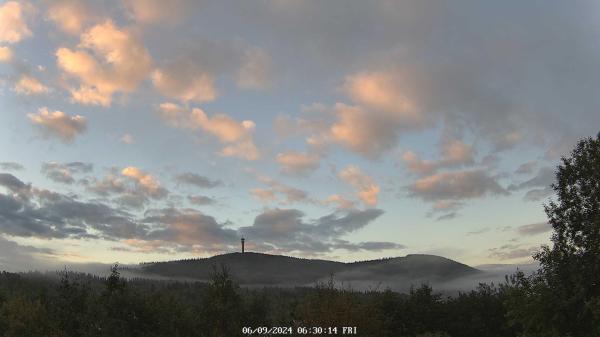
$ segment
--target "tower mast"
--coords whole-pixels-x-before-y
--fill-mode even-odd
[[[242,253],[246,252],[245,251],[244,244],[245,246],[245,238],[242,237],[241,240]]]

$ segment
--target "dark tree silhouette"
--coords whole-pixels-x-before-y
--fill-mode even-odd
[[[520,273],[514,275],[512,281],[514,287],[507,303],[510,309],[509,314],[515,324],[523,325],[525,336],[564,336],[579,337],[600,336],[600,134],[595,138],[588,138],[580,141],[569,157],[564,157],[556,172],[556,181],[552,186],[556,194],[556,200],[550,202],[544,207],[553,229],[552,247],[545,246],[533,256],[540,264],[540,270],[529,278]]]

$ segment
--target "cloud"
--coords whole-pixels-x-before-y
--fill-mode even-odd
[[[490,231],[490,228],[488,227],[486,227],[478,230],[467,232],[467,235],[477,235],[486,233]]]
[[[523,259],[531,260],[533,255],[540,249],[536,246],[524,247],[520,245],[505,245],[498,248],[493,248],[489,249],[490,252],[489,257],[494,258],[501,260],[525,260]]]
[[[328,205],[334,204],[339,209],[354,209],[356,205],[354,201],[347,199],[343,196],[338,194],[334,194],[332,195],[331,195],[322,202],[323,204]]]
[[[161,185],[157,178],[137,167],[130,166],[119,170],[115,168],[112,173],[99,180],[94,178],[86,187],[88,191],[97,195],[107,198],[125,207],[137,209],[141,209],[148,205],[151,200],[162,200],[169,195],[169,191]]]
[[[110,174],[100,180],[94,179],[93,183],[86,188],[91,192],[98,195],[106,197],[116,194],[121,194],[127,192],[128,187],[125,181],[114,175]]]
[[[223,250],[233,246],[237,246],[239,236],[236,230],[225,228],[225,224],[218,223],[212,216],[206,215],[196,210],[188,209],[179,209],[170,208],[164,209],[154,210],[147,212],[147,216],[140,221],[158,228],[147,233],[146,241],[159,240],[186,246],[192,246],[207,251]]]
[[[176,175],[174,179],[178,184],[185,185],[193,185],[197,187],[204,188],[212,188],[222,186],[223,182],[220,180],[212,180],[204,176],[189,172]]]
[[[193,130],[200,129],[216,137],[223,146],[219,154],[223,156],[230,156],[242,158],[248,160],[255,160],[259,158],[260,154],[258,149],[254,143],[252,137],[255,127],[255,123],[250,120],[237,121],[225,114],[216,114],[211,117],[207,116],[205,112],[199,108],[195,108],[189,111],[173,103],[162,103],[159,108],[163,120],[170,126],[182,128],[188,128]]]
[[[252,226],[243,227],[238,231],[250,242],[257,242],[266,248],[275,251],[310,253],[319,253],[328,252],[334,249],[361,250],[377,250],[402,248],[399,244],[388,242],[372,242],[352,243],[339,239],[344,235],[363,228],[383,214],[383,210],[369,209],[361,211],[355,210],[330,214],[309,222],[303,221],[304,213],[295,209],[277,209],[267,209],[256,217]]]
[[[37,114],[31,113],[27,115],[31,122],[39,128],[46,137],[55,137],[66,143],[72,142],[78,135],[83,133],[87,128],[87,120],[83,116],[77,115],[71,116],[61,111],[49,111],[47,107],[43,107],[39,109]]]
[[[411,196],[427,201],[439,201],[444,200],[457,201],[465,199],[479,198],[488,195],[508,195],[509,193],[506,189],[500,186],[497,181],[484,170],[480,169],[474,169],[470,170],[438,173],[419,179],[409,186],[409,192]]]
[[[332,143],[337,143],[356,153],[371,159],[379,157],[383,153],[396,145],[397,139],[402,132],[420,130],[426,125],[427,118],[410,98],[399,82],[388,72],[362,72],[346,77],[342,86],[342,90],[353,104],[338,102],[330,109],[325,110],[335,117],[334,122],[320,121],[327,124],[327,128],[314,130],[307,140],[309,144],[317,146]]]
[[[315,170],[319,167],[320,162],[320,158],[317,154],[303,153],[298,152],[294,151],[288,151],[283,153],[279,153],[276,158],[276,160],[281,167],[283,172],[288,174],[292,174],[303,175],[311,172]]]
[[[7,63],[12,61],[14,55],[12,49],[9,47],[4,46],[0,46],[0,63]]]
[[[190,102],[204,103],[213,101],[222,95],[216,84],[222,78],[232,79],[240,89],[261,89],[267,87],[271,81],[270,61],[266,52],[260,48],[246,45],[239,39],[233,41],[223,40],[212,40],[200,37],[195,37],[178,48],[173,48],[175,57],[164,60],[154,71],[152,75],[153,84],[161,94],[171,99],[175,99],[185,103]]]
[[[264,203],[275,202],[281,197],[284,204],[288,204],[304,202],[313,202],[313,201],[306,191],[292,187],[265,176],[259,176],[259,180],[268,186],[268,188],[256,188],[251,190],[250,193],[256,198]]]
[[[33,34],[29,28],[26,21],[26,16],[32,13],[33,8],[30,4],[13,1],[9,1],[0,6],[0,42],[11,43],[15,43],[32,36]]]
[[[440,216],[436,219],[437,221],[450,220],[456,218],[458,215],[458,213],[454,212],[449,212],[451,213],[447,213]]]
[[[530,161],[520,165],[515,172],[515,174],[531,174],[537,165],[537,162],[535,161]]]
[[[265,51],[259,48],[251,48],[246,50],[242,59],[242,63],[237,76],[237,84],[240,88],[249,89],[263,89],[271,82],[270,65],[270,60]]]
[[[390,72],[362,72],[354,75],[347,76],[343,85],[343,89],[349,98],[356,103],[361,105],[372,111],[385,113],[391,115],[399,126],[417,126],[423,123],[424,116],[407,95],[401,84]]]
[[[545,222],[542,222],[538,223],[530,224],[519,226],[517,229],[518,234],[526,236],[530,236],[548,232],[552,230],[552,226],[549,223]]]
[[[122,203],[116,203],[117,207],[102,202],[81,200],[75,195],[69,196],[32,186],[9,174],[0,174],[0,185],[12,193],[6,194],[0,193],[0,233],[18,237],[34,237],[42,239],[63,238],[92,238],[110,240],[119,240],[139,252],[169,252],[176,251],[219,252],[237,247],[239,238],[244,235],[255,245],[273,252],[300,252],[312,254],[327,252],[337,249],[374,251],[403,248],[400,244],[379,241],[351,243],[341,237],[365,227],[384,213],[380,209],[352,210],[332,213],[306,222],[303,213],[293,209],[268,209],[255,218],[253,225],[236,229],[229,228],[230,222],[219,222],[213,217],[194,209],[184,208],[152,208],[145,211],[140,218],[122,209]],[[131,174],[137,178],[145,175]],[[194,202],[193,195],[189,201]]]
[[[378,195],[380,191],[380,187],[374,182],[373,178],[364,173],[356,166],[349,166],[338,173],[340,179],[357,189],[357,194],[360,200],[367,206],[376,206],[378,199]]]
[[[11,174],[5,173],[0,173],[0,186],[2,186],[14,193],[22,192],[23,190],[27,190],[29,189],[29,185],[27,185],[20,180],[18,178]]]
[[[161,186],[159,182],[156,178],[142,170],[136,167],[130,166],[122,169],[121,174],[124,176],[129,178],[134,181],[136,185],[148,195],[154,198],[159,199],[163,198],[169,192]]]
[[[125,133],[120,139],[121,142],[129,145],[134,143],[135,142],[134,138],[131,134]]]
[[[24,170],[23,164],[22,166],[21,164],[14,162],[0,162],[0,169],[5,170],[15,171],[19,171]]]
[[[199,3],[197,1],[187,0],[174,0],[167,2],[159,0],[123,0],[124,4],[127,11],[131,18],[137,22],[145,24],[150,24],[162,22],[175,23],[181,20],[185,16],[190,14],[193,7]]]
[[[13,89],[16,93],[24,95],[39,95],[49,93],[50,89],[39,81],[39,80],[32,76],[28,75],[21,75],[21,76],[14,86]]]
[[[47,11],[47,18],[55,24],[64,32],[74,35],[80,34],[86,26],[95,21],[99,20],[97,13],[100,9],[96,7],[92,8],[92,3],[84,0],[53,0],[47,2],[48,6]]]
[[[13,236],[47,238],[73,238],[96,237],[96,233],[101,236],[109,239],[128,237],[138,235],[142,229],[131,220],[131,215],[123,211],[98,202],[83,202],[72,197],[46,190],[34,188],[30,185],[27,185],[12,175],[0,175],[0,184],[17,194],[10,195],[0,194],[0,232]]]
[[[215,199],[210,197],[199,195],[189,195],[187,198],[189,202],[195,205],[201,206],[206,205],[212,205],[216,203]]]
[[[56,182],[67,184],[71,184],[75,182],[73,175],[83,173],[90,173],[93,169],[93,165],[89,163],[77,162],[62,163],[52,162],[45,162],[42,164],[41,173],[43,174],[48,178]]]
[[[255,188],[250,191],[250,192],[253,196],[259,200],[264,203],[270,202],[274,202],[277,198],[277,196],[275,190],[271,189],[261,188]]]
[[[373,114],[359,106],[348,105],[337,102],[333,108],[333,112],[336,117],[336,121],[322,134],[315,136],[311,136],[308,140],[309,144],[316,145],[323,143],[337,143],[352,151],[369,158],[377,157],[394,145],[399,131],[397,127],[386,118],[376,114]]]
[[[474,155],[472,147],[459,140],[449,140],[441,144],[441,158],[437,161],[422,160],[418,155],[411,151],[407,151],[403,154],[402,158],[410,172],[420,175],[429,175],[436,172],[440,169],[460,166],[472,164],[474,163]]]
[[[152,75],[153,84],[165,96],[178,99],[184,102],[192,101],[200,103],[214,101],[217,97],[218,93],[214,82],[215,80],[213,76],[199,69],[193,63],[183,64],[178,62],[174,62],[166,68],[155,70]]]
[[[507,188],[511,191],[516,191],[526,189],[530,189],[525,193],[524,199],[530,201],[537,201],[545,198],[553,194],[553,190],[551,186],[554,182],[555,178],[555,173],[552,167],[544,167],[540,168],[536,175],[530,179],[517,184],[512,184]]]
[[[79,81],[79,87],[70,89],[73,101],[86,105],[92,105],[111,106],[113,94],[118,92],[131,93],[147,75],[151,68],[152,60],[147,50],[135,36],[128,30],[118,28],[112,21],[108,20],[90,28],[80,36],[80,42],[77,49],[59,48],[56,53],[58,67],[67,75]]]

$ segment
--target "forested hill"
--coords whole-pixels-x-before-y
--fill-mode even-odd
[[[416,283],[430,281],[446,281],[478,273],[476,269],[452,260],[432,255],[409,255],[402,257],[347,263],[255,253],[231,253],[203,259],[194,259],[142,264],[140,271],[143,276],[157,275],[162,277],[183,278],[202,280],[208,280],[213,270],[213,266],[225,265],[231,273],[233,278],[241,284],[250,285],[305,285],[327,278],[333,274],[338,281],[379,282],[403,282]]]

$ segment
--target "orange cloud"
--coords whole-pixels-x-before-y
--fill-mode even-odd
[[[309,172],[314,170],[319,167],[320,157],[315,154],[305,153],[301,153],[293,151],[286,152],[277,154],[276,160],[281,166],[283,171],[286,173],[295,174],[301,174]]]
[[[373,178],[364,173],[357,166],[350,166],[339,172],[339,178],[357,189],[357,194],[360,200],[365,204],[369,206],[376,206],[378,199],[378,195],[380,191],[380,187],[374,182]]]
[[[129,166],[124,168],[121,172],[123,176],[130,178],[137,182],[146,192],[151,195],[156,196],[164,194],[163,190],[160,185],[160,184],[156,178],[149,174],[136,167]]]
[[[20,41],[25,38],[30,37],[33,35],[31,31],[27,25],[25,16],[33,11],[33,7],[26,3],[13,1],[9,1],[0,6],[0,42],[15,43]]]
[[[277,181],[269,177],[261,175],[258,175],[258,180],[270,187],[266,188],[256,188],[250,191],[251,194],[262,202],[273,202],[277,200],[280,195],[284,204],[288,204],[300,202],[314,202],[305,191],[292,187]]]
[[[254,160],[258,159],[260,155],[258,149],[254,143],[252,138],[252,134],[255,128],[255,122],[248,120],[239,122],[225,114],[217,114],[211,117],[207,116],[203,109],[195,108],[189,111],[173,103],[162,103],[159,108],[162,117],[169,125],[180,128],[201,129],[216,137],[224,146],[220,153],[222,156],[231,156],[243,158],[249,160]]]
[[[5,63],[12,61],[13,57],[13,52],[11,48],[4,46],[0,46],[0,62]]]
[[[336,207],[340,209],[351,209],[355,208],[355,203],[339,194],[335,194],[330,196],[322,202],[324,203],[322,204],[328,205],[333,204],[337,205]]]
[[[26,116],[36,125],[40,127],[43,132],[47,135],[57,137],[64,142],[72,142],[75,137],[85,131],[87,127],[87,122],[85,118],[79,115],[70,116],[61,111],[50,111],[45,106],[39,109],[37,114],[30,113]]]
[[[209,102],[215,100],[218,95],[217,89],[215,88],[213,75],[200,71],[194,71],[193,68],[179,68],[176,64],[169,68],[155,70],[152,75],[153,84],[165,96],[178,99],[185,102],[191,101],[200,102]]]
[[[388,72],[363,72],[346,77],[343,88],[350,99],[359,104],[371,109],[391,114],[402,123],[415,124],[422,122],[423,116],[412,101],[406,96],[397,80]]]
[[[338,102],[333,109],[337,117],[337,121],[330,126],[329,133],[325,139],[341,144],[353,151],[368,157],[374,157],[392,146],[396,139],[398,131],[396,125],[385,119],[371,113],[358,106],[350,106]]]
[[[39,95],[47,93],[51,90],[39,81],[39,80],[34,77],[27,75],[22,75],[15,85],[14,85],[13,89],[16,93],[26,95]]]
[[[79,37],[81,41],[76,51],[66,48],[59,48],[56,53],[58,66],[68,75],[79,80],[79,88],[71,88],[72,101],[87,105],[95,105],[110,106],[113,94],[117,92],[132,92],[146,76],[151,68],[152,60],[146,48],[127,30],[116,27],[112,21],[108,20],[103,23],[94,26]]]
[[[81,33],[85,25],[92,20],[97,18],[92,9],[87,4],[85,1],[77,0],[55,0],[48,2],[47,18],[53,22],[64,32],[75,35]]]

